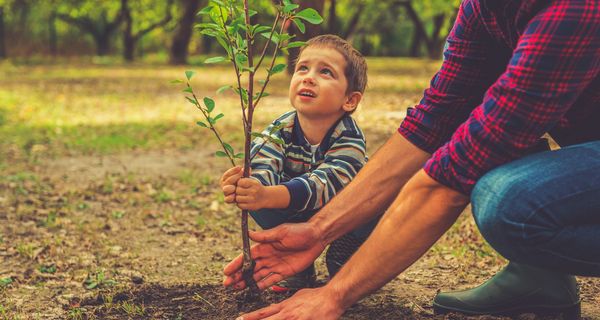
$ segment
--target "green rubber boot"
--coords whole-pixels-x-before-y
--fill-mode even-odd
[[[501,271],[489,280],[478,287],[468,290],[443,293],[438,293],[433,301],[433,306],[435,314],[444,314],[450,312],[457,312],[472,315],[478,315],[487,314],[494,315],[515,316],[522,313],[534,313],[540,315],[562,314],[563,319],[580,319],[581,309],[577,284],[574,276],[572,276],[511,262]]]

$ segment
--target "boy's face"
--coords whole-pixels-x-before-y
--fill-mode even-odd
[[[291,103],[298,113],[308,118],[337,119],[347,111],[351,111],[355,108],[357,103],[350,103],[349,98],[346,94],[348,83],[344,71],[346,66],[346,62],[342,54],[333,48],[321,47],[314,47],[308,46],[301,54],[296,65],[294,73],[291,80],[289,91],[289,97]]]

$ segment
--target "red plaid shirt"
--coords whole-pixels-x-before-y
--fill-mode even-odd
[[[415,145],[433,155],[423,168],[436,181],[469,195],[476,181],[489,170],[535,151],[543,135],[548,132],[561,146],[600,139],[600,2],[596,0],[537,1],[533,0],[463,0],[453,29],[448,37],[442,68],[433,78],[420,103],[409,110],[398,131]]]

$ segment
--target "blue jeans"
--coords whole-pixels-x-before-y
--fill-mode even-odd
[[[318,212],[317,210],[301,213],[289,210],[281,209],[262,209],[255,212],[251,210],[250,214],[257,224],[263,229],[270,229],[284,223],[295,223],[308,221],[312,216]],[[350,232],[353,235],[363,240],[367,238],[375,227],[379,220],[380,216]]]
[[[600,141],[596,141],[567,147],[555,151],[548,151],[531,155],[499,167],[484,175],[475,186],[471,198],[473,212],[475,220],[482,234],[492,247],[509,260],[574,275],[593,276],[600,276]]]

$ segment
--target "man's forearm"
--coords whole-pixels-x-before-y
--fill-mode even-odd
[[[411,179],[390,207],[366,242],[330,282],[326,287],[338,301],[338,305],[344,310],[366,295],[378,289],[408,267],[430,248],[453,223],[468,203],[468,197],[438,183],[421,170]]]
[[[431,155],[416,147],[397,132],[382,146],[363,168],[350,184],[346,187],[312,218],[309,222],[320,231],[325,246],[344,234],[369,221],[376,216],[384,212],[410,177],[419,170]]]

